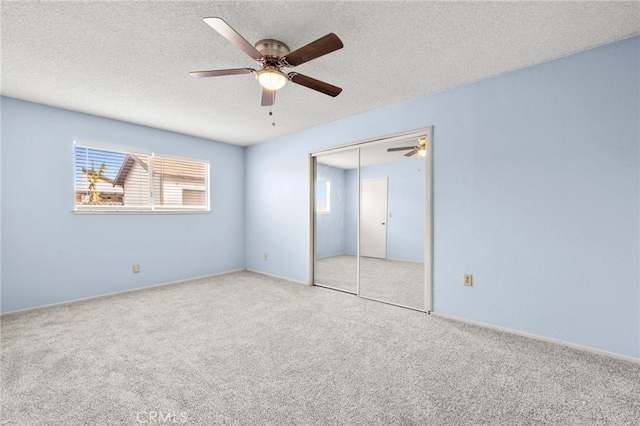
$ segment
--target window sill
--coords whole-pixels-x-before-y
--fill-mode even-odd
[[[173,210],[169,209],[153,210],[127,210],[123,209],[119,210],[102,210],[97,209],[93,210],[72,210],[72,213],[80,215],[156,215],[160,214],[177,215],[207,214],[211,213],[211,209],[205,210]]]

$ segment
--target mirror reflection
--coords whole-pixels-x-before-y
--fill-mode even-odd
[[[316,284],[333,288],[357,294],[357,184],[358,150],[354,149],[335,153],[316,156],[315,205],[315,245],[315,263],[314,272]]]
[[[425,311],[425,262],[426,141],[423,137],[365,144],[351,149],[316,155],[315,198],[315,251],[314,280],[315,284],[357,294],[363,297]]]
[[[361,193],[360,216],[360,295],[366,297],[417,309],[425,310],[425,273],[424,269],[425,247],[425,198],[426,168],[424,140],[412,139],[397,142],[366,146],[360,150],[360,189]]]

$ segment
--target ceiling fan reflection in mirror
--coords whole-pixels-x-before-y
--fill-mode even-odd
[[[417,146],[411,146],[392,148],[388,148],[386,152],[404,151],[409,150],[411,151],[403,155],[407,157],[412,157],[413,155],[418,154],[422,156],[426,156],[426,138],[419,138]]]
[[[282,68],[292,68],[342,48],[343,44],[336,34],[330,33],[292,52],[287,45],[280,41],[271,39],[263,39],[252,45],[223,20],[218,17],[208,17],[203,20],[220,34],[254,60],[260,65],[260,71],[252,68],[240,68],[199,71],[194,71],[189,74],[195,77],[212,77],[245,74],[255,74],[256,78],[262,87],[261,106],[272,106],[275,101],[275,92],[284,86],[286,82],[290,81],[333,97],[339,95],[342,89],[322,81],[295,72],[283,73]]]

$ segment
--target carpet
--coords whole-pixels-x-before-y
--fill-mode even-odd
[[[374,299],[425,311],[425,286],[424,263],[361,257],[360,264],[360,295]],[[357,293],[357,257],[352,255],[339,255],[317,259],[315,266],[315,283],[335,288],[353,293]]]
[[[311,287],[249,272],[239,272],[1,316],[1,425],[135,425],[140,424],[245,425],[640,425],[640,364],[625,361],[436,317],[318,287]]]

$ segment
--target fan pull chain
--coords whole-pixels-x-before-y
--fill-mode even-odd
[[[272,107],[273,106],[270,106],[270,110],[269,115],[272,116],[273,116]],[[276,125],[275,121],[273,121],[272,124],[272,126],[275,126]]]

